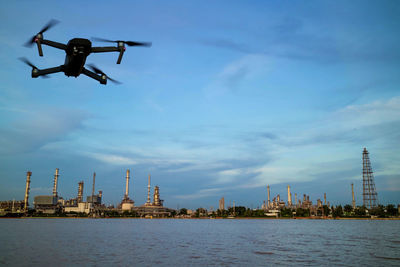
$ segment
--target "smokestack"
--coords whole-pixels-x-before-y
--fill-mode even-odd
[[[58,196],[57,191],[57,187],[59,174],[59,170],[60,169],[56,168],[54,177],[53,192],[53,197],[57,197]]]
[[[129,197],[128,198],[129,192],[129,183],[130,175],[130,171],[128,168],[126,171],[126,187],[124,199],[128,199]]]
[[[95,171],[93,175],[93,179],[92,194],[92,201],[93,203],[93,199],[95,191],[95,179],[96,175]]]
[[[290,190],[290,186],[288,184],[287,188],[288,200],[288,206],[291,206],[292,205],[291,194]]]
[[[268,200],[268,205],[267,203],[269,209],[271,207],[270,196],[270,187],[268,184],[267,188]]]
[[[26,186],[24,202],[24,207],[25,213],[28,209],[28,201],[30,189],[30,179],[32,172],[28,171],[27,173],[26,182]]]
[[[78,198],[77,196],[78,203],[82,202],[83,200],[83,192],[84,182],[82,181],[81,180],[78,184]]]
[[[353,183],[351,184],[352,192],[352,201],[353,211],[356,207],[355,198],[354,194],[354,190]]]
[[[324,205],[326,205],[327,204],[326,199],[326,193],[324,193]]]
[[[150,180],[151,178],[149,173],[148,178],[148,191],[147,202],[145,202],[149,205],[151,205],[150,194],[150,188],[151,188],[150,184]]]

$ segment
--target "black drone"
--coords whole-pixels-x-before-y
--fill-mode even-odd
[[[65,75],[69,77],[71,76],[78,77],[81,73],[96,80],[105,85],[108,79],[109,80],[116,83],[120,83],[118,81],[114,80],[109,77],[99,69],[93,65],[87,65],[92,71],[89,70],[84,67],[86,59],[91,53],[114,52],[119,52],[119,56],[116,64],[121,64],[122,57],[125,51],[125,45],[132,46],[151,46],[151,43],[145,42],[123,41],[119,40],[115,41],[99,38],[92,38],[92,40],[96,41],[117,43],[117,46],[99,47],[92,47],[92,44],[90,40],[81,38],[75,38],[70,40],[66,45],[62,43],[47,40],[43,38],[43,33],[59,22],[55,20],[51,20],[45,27],[28,41],[25,46],[30,47],[35,43],[37,44],[39,55],[43,57],[42,44],[64,50],[66,53],[65,61],[63,65],[56,67],[44,69],[39,69],[25,58],[19,58],[32,68],[32,78],[36,78],[40,76],[45,77],[49,74],[60,72],[64,72]]]

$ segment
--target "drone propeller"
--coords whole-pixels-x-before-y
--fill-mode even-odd
[[[121,42],[129,46],[142,46],[149,47],[153,44],[150,42],[139,42],[131,41],[113,40],[104,39],[102,38],[92,37],[91,39],[94,41],[104,42],[119,43]]]
[[[121,84],[122,83],[118,81],[113,79],[108,76],[101,70],[94,65],[92,64],[88,64],[89,68],[90,68],[96,73],[101,75],[105,75],[107,78],[109,80],[117,84]]]
[[[33,70],[38,70],[38,68],[26,58],[24,57],[20,57],[19,60],[20,60],[31,67],[32,67]],[[49,78],[49,75],[48,77],[45,73],[44,75],[41,75],[41,77],[45,78]]]
[[[54,19],[52,19],[35,35],[29,40],[25,44],[26,47],[31,47],[35,42],[38,35],[41,35],[49,29],[53,27],[54,26],[59,23],[59,21]]]

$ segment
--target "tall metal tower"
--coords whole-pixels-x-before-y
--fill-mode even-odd
[[[366,208],[370,209],[376,207],[377,207],[377,194],[375,186],[373,174],[368,154],[369,154],[366,148],[364,148],[363,153],[363,204]]]

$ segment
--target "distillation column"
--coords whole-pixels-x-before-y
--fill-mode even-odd
[[[53,192],[53,197],[57,197],[58,196],[57,191],[57,187],[59,174],[59,170],[60,169],[56,168],[54,177]]]
[[[151,177],[149,173],[148,178],[148,193],[146,205],[151,205],[150,194],[151,187],[150,185],[150,181]]]
[[[326,193],[324,193],[324,205],[327,205],[326,197]]]
[[[354,190],[353,183],[351,184],[352,194],[352,205],[354,211],[356,207],[355,199]]]
[[[266,207],[270,208],[271,207],[270,196],[270,187],[268,184],[267,189],[268,201],[267,205],[269,205]]]
[[[153,201],[153,205],[158,206],[162,205],[161,204],[159,192],[159,187],[157,186],[155,186],[154,190]]]
[[[78,184],[78,193],[77,202],[79,203],[83,201],[83,190],[84,182],[82,181],[81,180]]]
[[[291,206],[292,205],[291,194],[290,187],[288,184],[287,188],[288,200],[288,206]]]
[[[30,179],[32,172],[28,171],[27,174],[26,183],[26,187],[24,201],[24,211],[26,212],[28,209],[28,201],[30,189]]]

